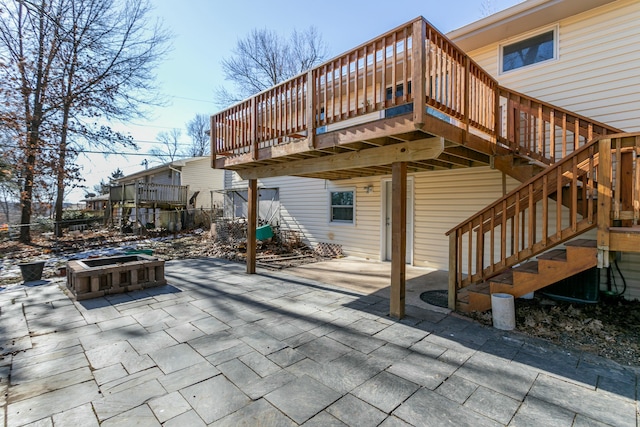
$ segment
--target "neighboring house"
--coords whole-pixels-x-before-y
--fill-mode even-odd
[[[246,188],[255,178],[259,187],[279,189],[281,227],[300,231],[311,246],[321,242],[341,244],[344,254],[376,260],[392,260],[392,314],[402,316],[404,268],[398,261],[450,271],[450,306],[463,310],[487,309],[490,303],[489,292],[506,292],[519,296],[598,266],[605,267],[616,257],[627,284],[625,298],[640,298],[640,237],[638,225],[640,210],[640,80],[640,2],[633,0],[529,0],[443,36],[420,17],[279,86],[213,116],[214,165],[237,172],[227,178],[227,186]],[[588,238],[567,245],[566,252],[557,251],[566,241]],[[535,263],[526,262],[547,251]],[[398,221],[406,208],[406,222]],[[251,121],[252,110],[259,116]]]
[[[103,194],[95,196],[86,198],[80,201],[85,203],[85,210],[98,213],[102,213],[104,214],[107,210],[108,205],[109,201],[109,194]]]
[[[178,222],[182,224],[186,220],[183,212],[191,210],[210,213],[222,205],[223,197],[221,191],[224,187],[224,172],[211,168],[211,157],[195,157],[179,160],[143,170],[120,178],[110,188],[110,202],[114,211],[113,219],[117,222],[123,219],[132,224],[138,223],[142,226],[149,224],[166,228],[174,228]]]

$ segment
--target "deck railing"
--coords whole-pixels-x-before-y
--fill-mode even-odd
[[[258,159],[258,149],[307,138],[312,150],[314,135],[334,129],[341,123],[345,126],[411,112],[416,123],[424,123],[424,114],[432,114],[468,131],[478,132],[487,139],[543,164],[553,164],[597,136],[622,132],[617,129],[544,102],[502,87],[466,54],[424,19],[420,17],[355,48],[305,73],[267,90],[212,116],[212,152],[214,156],[230,156],[253,153],[252,159]]]
[[[588,118],[553,105],[503,87],[498,88],[500,110],[498,128],[498,143],[520,154],[544,164],[550,165],[563,158],[596,137],[603,135],[621,133],[621,130]]]
[[[454,294],[459,289],[485,280],[506,269],[597,226],[599,248],[608,248],[608,232],[612,219],[622,219],[637,224],[640,217],[640,134],[615,134],[601,137],[591,140],[538,175],[449,231],[450,243],[450,291]]]
[[[221,156],[231,156],[253,152],[256,159],[258,149],[308,137],[312,148],[314,135],[327,131],[328,126],[359,117],[366,121],[385,117],[384,111],[394,107],[407,106],[390,114],[413,113],[416,123],[422,123],[428,107],[437,111],[440,117],[447,116],[467,127],[473,127],[492,136],[496,128],[497,82],[442,34],[420,17],[351,50],[305,73],[267,90],[212,116],[212,153]]]
[[[110,201],[113,203],[131,202],[144,203],[161,203],[175,205],[186,205],[188,196],[188,186],[150,183],[141,183],[133,184],[133,183],[110,187]]]

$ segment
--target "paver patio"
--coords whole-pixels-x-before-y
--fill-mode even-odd
[[[456,316],[408,306],[408,316],[400,322],[388,317],[389,300],[282,273],[264,272],[250,276],[243,273],[245,266],[214,259],[168,261],[166,271],[168,286],[73,303],[61,289],[63,281],[51,281],[35,286],[22,286],[0,293],[0,330],[2,353],[0,364],[1,410],[0,425],[15,426],[238,426],[310,426],[345,425],[354,426],[529,425],[580,426],[593,425],[638,426],[639,367],[626,367],[588,353],[576,353],[515,333],[499,331]]]

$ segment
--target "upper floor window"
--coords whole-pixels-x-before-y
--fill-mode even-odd
[[[330,193],[331,203],[331,222],[341,222],[354,223],[354,191],[337,191]]]
[[[556,31],[553,29],[526,39],[514,43],[502,46],[502,72],[506,72],[555,58]]]

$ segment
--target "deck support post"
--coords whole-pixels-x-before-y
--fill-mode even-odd
[[[390,316],[401,320],[405,315],[405,298],[406,276],[406,217],[407,179],[407,162],[394,162],[392,165],[392,248],[391,271],[391,285]]]
[[[248,182],[248,213],[246,255],[247,263],[247,274],[256,274],[256,239],[257,217],[258,194],[257,185],[257,179],[250,179]]]

